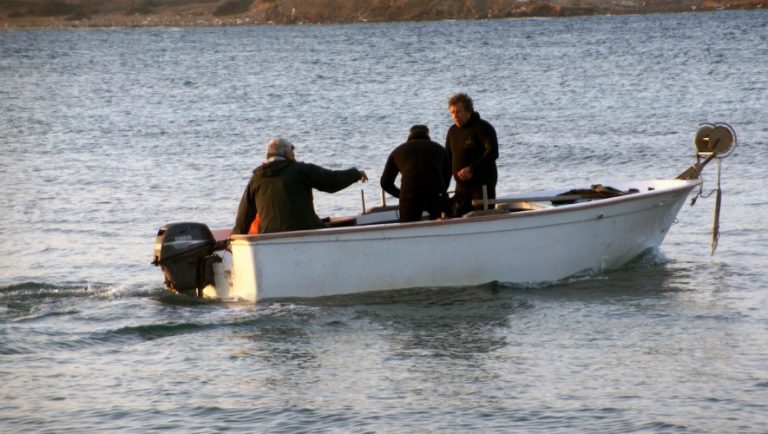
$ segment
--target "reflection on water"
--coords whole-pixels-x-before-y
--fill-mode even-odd
[[[487,286],[443,289],[437,290],[413,290],[409,292],[416,300],[404,294],[398,301],[385,304],[369,305],[354,308],[358,318],[373,322],[386,331],[397,354],[401,357],[429,358],[438,357],[461,358],[468,359],[479,353],[488,353],[505,345],[505,339],[494,331],[508,326],[508,317],[530,307],[525,301],[499,295],[498,285],[492,284]]]
[[[251,332],[241,334],[237,337],[257,345],[249,350],[249,355],[258,358],[276,367],[289,365],[294,368],[308,368],[317,367],[312,363],[316,361],[311,336],[300,324],[287,324],[263,327]]]

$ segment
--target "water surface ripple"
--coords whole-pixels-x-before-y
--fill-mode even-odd
[[[758,10],[743,12],[361,25],[174,29],[0,31],[0,299],[0,431],[18,433],[101,432],[618,432],[768,433],[768,266],[768,202],[762,196],[768,153],[768,13]],[[373,182],[332,195],[316,194],[316,206],[321,216],[358,212],[361,187],[370,205],[379,198],[378,179],[389,151],[404,140],[411,124],[426,123],[439,143],[448,129],[447,96],[462,89],[474,96],[478,111],[496,127],[501,145],[499,192],[510,193],[526,189],[675,176],[693,161],[693,135],[701,121],[727,121],[739,134],[739,148],[722,166],[723,202],[720,247],[713,257],[709,253],[714,199],[702,198],[682,211],[660,250],[615,272],[531,287],[492,282],[472,287],[430,288],[314,300],[291,300],[254,305],[198,301],[165,293],[160,272],[150,265],[155,232],[166,222],[190,220],[231,227],[240,195],[270,136],[283,135],[297,143],[298,158],[334,168],[357,166],[368,171]],[[704,195],[716,187],[716,164],[705,175]],[[461,255],[461,246],[434,254]]]

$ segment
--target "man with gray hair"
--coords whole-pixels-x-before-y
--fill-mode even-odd
[[[499,148],[496,131],[490,123],[480,117],[479,113],[474,110],[473,101],[466,93],[458,93],[451,96],[448,102],[449,111],[454,124],[449,128],[446,139],[445,147],[452,165],[452,169],[456,185],[454,199],[457,217],[473,210],[472,199],[483,199],[483,187],[486,187],[487,199],[494,199],[497,180],[497,172],[496,161],[499,156]]]
[[[269,140],[266,146],[266,161],[255,169],[240,201],[233,234],[247,234],[258,214],[258,233],[267,233],[322,228],[323,223],[314,210],[312,188],[333,194],[358,181],[366,182],[368,178],[364,171],[353,168],[345,170],[329,170],[313,164],[295,161],[295,146],[285,139],[278,137]]]

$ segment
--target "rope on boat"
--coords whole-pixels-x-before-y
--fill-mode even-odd
[[[712,235],[711,255],[713,255],[717,247],[719,239],[719,223],[721,204],[722,199],[721,180],[721,164],[722,160],[718,160],[718,170],[717,183],[715,205],[715,210]]]
[[[693,207],[699,197],[708,198],[715,194],[715,211],[712,232],[711,255],[713,255],[718,245],[720,224],[719,224],[721,204],[722,202],[721,176],[722,160],[718,160],[718,171],[717,175],[716,188],[706,193],[704,191],[704,178],[702,175],[698,175],[702,180],[697,193],[691,200],[689,206]]]

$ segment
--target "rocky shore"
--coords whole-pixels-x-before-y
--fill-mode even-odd
[[[606,15],[706,11],[730,9],[760,9],[768,5],[768,0],[0,0],[0,29],[31,28],[130,27],[179,27],[237,25],[342,23],[512,18],[517,17],[561,17],[583,15]]]

